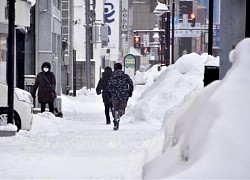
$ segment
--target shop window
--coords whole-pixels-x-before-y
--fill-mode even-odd
[[[7,45],[7,37],[0,34],[0,62],[6,62],[7,50],[6,43]]]
[[[3,34],[0,34],[0,82],[2,83],[6,83],[6,67],[7,51],[7,36]]]

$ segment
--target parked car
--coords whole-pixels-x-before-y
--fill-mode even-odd
[[[33,114],[33,99],[30,93],[24,90],[15,87],[14,92],[14,113],[13,117],[14,121],[13,123],[17,126],[18,132],[20,129],[25,130],[30,130],[32,126]],[[8,90],[8,86],[4,84],[0,83],[0,127],[1,125],[5,125],[7,124],[8,112],[8,102],[7,98]]]

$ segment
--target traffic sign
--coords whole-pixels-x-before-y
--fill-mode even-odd
[[[149,36],[150,35],[146,34],[144,35],[143,36],[143,41],[144,47],[149,47]]]

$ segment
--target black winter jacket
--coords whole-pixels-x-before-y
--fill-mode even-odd
[[[38,89],[38,101],[39,103],[44,102],[54,102],[54,98],[51,95],[51,91],[52,89],[55,90],[56,82],[55,76],[53,72],[40,72],[37,76],[35,82],[35,83],[33,87],[33,92],[30,94],[33,94],[34,97],[37,89]],[[46,76],[50,84],[45,80],[44,76]]]
[[[110,75],[108,75],[108,74],[104,72],[103,74],[102,72],[102,78],[100,79],[96,88],[96,92],[98,95],[102,93],[103,102],[106,103],[110,103],[111,101],[110,95],[107,89],[107,84],[110,77]]]
[[[133,91],[134,88],[133,83],[130,77],[122,71],[120,70],[116,70],[112,72],[110,79],[109,79],[107,88],[111,95],[111,98],[115,100],[124,100],[128,99],[131,95]]]

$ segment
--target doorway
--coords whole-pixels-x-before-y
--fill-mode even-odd
[[[25,34],[24,34],[18,30],[16,30],[16,87],[23,89],[24,89],[24,56],[25,38]]]

